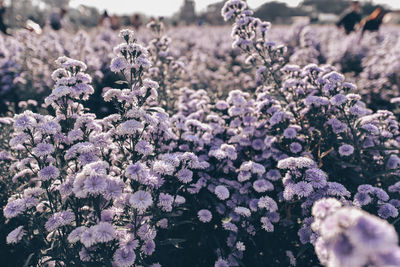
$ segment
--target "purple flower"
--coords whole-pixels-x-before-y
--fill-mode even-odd
[[[361,216],[357,221],[355,225],[349,230],[350,236],[354,243],[360,245],[369,252],[373,252],[376,248],[383,251],[387,248],[389,248],[397,244],[398,241],[397,234],[394,229],[387,221],[381,220],[379,218],[369,215],[367,216]]]
[[[345,131],[347,128],[346,124],[342,122],[335,118],[330,118],[327,123],[330,125],[331,125],[333,132],[337,134]]]
[[[35,122],[35,120],[30,116],[25,113],[18,115],[15,116],[14,121],[14,126],[16,130],[21,131],[25,130],[33,126]]]
[[[152,153],[153,151],[153,147],[147,141],[141,140],[136,144],[135,149],[138,153],[145,155],[148,155]]]
[[[154,253],[155,249],[156,246],[154,241],[152,240],[146,240],[144,244],[141,249],[142,250],[144,254],[148,255],[152,255]]]
[[[378,215],[382,218],[384,219],[388,219],[390,217],[396,218],[398,216],[398,212],[397,208],[393,206],[393,205],[389,203],[384,203],[386,204],[381,205],[378,211]]]
[[[298,231],[298,235],[302,244],[306,244],[310,242],[310,238],[312,234],[312,231],[310,227],[303,227]]]
[[[335,71],[333,71],[323,76],[324,79],[327,79],[332,82],[337,83],[342,83],[344,80],[345,79],[343,75]]]
[[[25,211],[25,207],[24,202],[22,199],[18,199],[8,203],[4,209],[3,213],[5,217],[10,219],[11,218],[15,217]]]
[[[305,104],[308,106],[314,105],[316,107],[324,106],[329,104],[329,102],[328,98],[319,96],[308,96],[305,100]]]
[[[136,256],[133,250],[129,250],[121,248],[118,248],[114,254],[113,259],[116,265],[122,267],[129,267],[133,265],[136,259]]]
[[[315,166],[315,162],[312,159],[304,157],[300,157],[294,158],[295,157],[290,157],[279,161],[277,167],[281,169],[289,169],[294,170],[292,169],[310,168]]]
[[[150,207],[153,203],[152,197],[151,196],[149,192],[141,190],[140,190],[136,192],[130,197],[129,202],[132,206],[134,208],[140,211],[143,211]]]
[[[45,143],[40,143],[33,149],[33,153],[37,156],[39,157],[48,155],[54,152],[54,148],[53,145]]]
[[[39,171],[38,175],[41,180],[45,181],[59,177],[60,173],[58,169],[54,166],[47,166],[45,167]]]
[[[330,99],[331,104],[334,105],[339,106],[347,102],[347,99],[345,95],[341,94],[338,94],[334,96]]]
[[[190,183],[192,181],[193,173],[191,170],[187,169],[181,169],[177,174],[178,179],[183,183]]]
[[[92,152],[84,152],[86,153],[82,153],[79,157],[80,162],[81,160],[82,165],[84,165],[94,162],[98,160],[98,157]]]
[[[273,232],[274,230],[274,226],[271,222],[267,217],[261,217],[260,222],[261,220],[262,226],[262,227],[265,231],[269,232]]]
[[[108,242],[114,239],[115,237],[115,231],[113,227],[110,223],[106,222],[100,222],[100,223],[94,226],[93,225],[95,237],[97,241],[98,242],[103,243]]]
[[[365,261],[365,258],[363,261],[363,257],[358,257],[358,252],[357,250],[346,235],[342,234],[340,234],[335,240],[333,244],[332,245],[332,249],[333,257],[330,262],[331,262],[332,266],[362,266]]]
[[[200,210],[197,214],[200,221],[204,223],[210,222],[212,218],[212,215],[210,211],[206,209],[201,209],[203,210]]]
[[[373,188],[374,190],[373,186],[372,186],[369,184],[362,184],[364,185],[360,185],[357,190],[358,190],[358,192],[370,193],[373,192]]]
[[[281,177],[281,175],[279,171],[280,170],[272,169],[268,171],[266,175],[268,179],[272,181],[276,181],[280,179]]]
[[[368,204],[372,202],[372,198],[370,197],[368,193],[363,192],[359,192],[355,194],[354,198],[354,202],[359,205],[362,206],[368,205]]]
[[[253,183],[253,187],[256,192],[260,193],[268,191],[272,191],[274,188],[273,184],[267,180],[263,179],[258,179]]]
[[[45,224],[45,227],[47,231],[51,232],[62,226],[68,225],[73,223],[72,222],[75,220],[75,214],[70,211],[62,211],[55,213],[49,218]]]
[[[338,151],[341,156],[348,156],[352,154],[353,154],[354,150],[354,147],[350,145],[346,144],[344,144],[339,147]]]
[[[249,217],[251,216],[251,212],[248,208],[240,206],[234,208],[234,212],[240,215],[245,217]]]
[[[116,57],[118,58],[114,58],[111,62],[110,70],[114,72],[118,72],[122,71],[130,66],[124,57]]]
[[[99,194],[104,192],[107,186],[106,180],[104,176],[102,175],[94,175],[87,177],[84,183],[84,189],[87,193],[95,195]]]
[[[350,192],[341,184],[336,182],[328,182],[328,194],[335,196],[345,196],[349,197],[350,196]]]
[[[173,173],[175,169],[173,165],[169,162],[162,160],[158,160],[154,162],[153,166],[153,170],[158,173],[162,175],[173,175]]]
[[[54,135],[60,132],[61,131],[61,127],[58,122],[54,121],[48,121],[40,126],[40,129],[43,133],[48,134],[52,134]]]
[[[375,265],[378,266],[400,266],[400,248],[396,247],[395,247],[386,252],[380,253],[377,257]]]
[[[136,238],[135,240],[134,234],[128,233],[127,233],[123,235],[120,240],[120,248],[127,250],[134,250],[139,246],[139,242]]]
[[[389,195],[385,192],[386,191],[382,189],[377,187],[374,187],[372,193],[376,195],[379,199],[380,200],[384,201],[388,201],[389,199]]]
[[[229,191],[226,187],[222,185],[218,185],[218,187],[217,185],[214,191],[218,198],[222,200],[224,200],[228,199],[230,195]]]
[[[113,199],[117,198],[122,195],[122,191],[124,186],[124,182],[120,179],[115,177],[108,177],[106,181],[107,185],[105,189],[104,196],[107,199]]]
[[[18,227],[12,231],[7,235],[6,240],[7,244],[15,244],[22,240],[23,236],[27,233],[25,232],[27,231],[23,230],[23,226],[20,226]]]
[[[87,229],[87,227],[83,226],[82,226],[75,228],[68,236],[68,242],[72,244],[78,242],[81,238],[82,233],[86,231]]]
[[[285,129],[283,135],[284,133],[284,137],[290,139],[292,139],[296,137],[297,133],[296,129],[292,127],[289,127]]]
[[[312,215],[317,218],[324,218],[332,213],[338,209],[342,206],[340,202],[336,199],[332,198],[323,198],[325,199],[318,200],[313,206],[312,211]]]
[[[360,117],[364,115],[365,115],[366,111],[364,108],[358,105],[353,105],[355,106],[350,107],[349,111],[352,115]]]
[[[302,151],[302,147],[300,143],[296,142],[292,142],[294,143],[291,143],[290,147],[290,151],[295,154],[296,154]]]
[[[298,195],[300,197],[306,197],[310,195],[313,191],[312,185],[309,183],[302,181],[301,181],[296,184],[295,183],[294,190],[295,190],[294,193]]]
[[[389,169],[396,169],[400,167],[400,158],[396,155],[390,155],[390,156],[386,164],[386,167]]]
[[[216,108],[220,110],[226,110],[229,106],[227,102],[223,100],[219,100],[215,105]]]
[[[252,146],[255,150],[261,150],[263,149],[265,145],[263,140],[259,139],[255,139],[254,141],[253,139]]]
[[[261,197],[258,202],[258,207],[262,209],[264,208],[268,211],[270,212],[274,212],[278,210],[278,207],[276,202],[271,198],[267,196],[263,196],[265,197]]]
[[[171,212],[172,210],[172,205],[174,201],[174,199],[172,195],[164,193],[160,193],[159,198],[158,206],[161,207],[162,210],[167,212]]]
[[[229,267],[229,265],[227,261],[221,258],[219,258],[215,263],[214,267]]]
[[[97,240],[96,231],[95,233],[95,229],[92,225],[92,227],[86,229],[81,233],[80,238],[81,243],[87,248],[92,246],[98,242]]]
[[[306,170],[305,175],[307,181],[309,181],[314,188],[321,188],[327,185],[327,177],[326,173],[321,170],[317,168],[313,168],[311,169]]]

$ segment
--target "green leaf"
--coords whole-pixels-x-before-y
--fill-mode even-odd
[[[28,267],[31,259],[33,257],[34,253],[31,253],[28,257],[23,266],[24,267]]]
[[[183,220],[185,221],[181,221],[179,222],[174,224],[174,226],[178,226],[188,224],[195,224],[193,221],[189,220]]]
[[[176,247],[179,247],[179,244],[185,242],[186,240],[184,239],[174,238],[171,238],[161,241],[160,242],[161,245],[168,245],[170,244]]]
[[[114,83],[116,84],[128,84],[128,82],[127,81],[119,80]]]

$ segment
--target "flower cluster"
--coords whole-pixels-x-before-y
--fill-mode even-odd
[[[54,81],[54,85],[41,106],[31,99],[12,109],[12,117],[0,118],[0,162],[3,217],[0,222],[7,225],[5,239],[8,244],[23,250],[26,261],[14,265],[141,266],[304,266],[321,264],[329,266],[399,266],[397,239],[400,192],[400,132],[395,110],[376,109],[366,96],[375,83],[378,89],[394,83],[395,72],[384,78],[365,74],[379,72],[374,68],[372,50],[365,55],[359,51],[367,41],[375,40],[374,47],[381,47],[379,40],[369,37],[357,51],[363,58],[356,76],[345,73],[346,67],[338,62],[351,61],[343,50],[335,51],[326,45],[328,38],[310,25],[297,25],[293,34],[282,37],[281,31],[253,16],[244,0],[228,0],[220,11],[224,19],[233,21],[232,46],[224,26],[204,35],[206,30],[193,27],[165,30],[161,19],[150,21],[148,28],[137,34],[128,29],[120,31],[118,44],[114,33],[103,31],[96,38],[81,31],[74,38],[78,48],[74,50],[66,43],[65,53],[82,61],[63,56],[56,60],[57,69],[51,75],[52,61],[36,70]],[[50,88],[48,79],[32,87]],[[48,54],[48,61],[62,47],[56,46]],[[30,38],[28,34],[20,37],[25,42]],[[332,60],[342,52],[339,61]],[[17,63],[21,54],[15,53]],[[391,55],[383,61],[390,62]]]
[[[393,226],[387,222],[358,209],[351,207],[343,206],[338,200],[331,198],[327,198],[316,202],[313,207],[312,212],[315,221],[312,224],[312,228],[318,236],[314,242],[316,252],[321,262],[327,266],[363,266],[367,265],[376,266],[395,266],[400,265],[398,239],[397,234]]]

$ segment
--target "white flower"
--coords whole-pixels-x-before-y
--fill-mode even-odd
[[[243,242],[239,241],[236,243],[236,248],[240,251],[245,251],[246,249],[246,248]]]

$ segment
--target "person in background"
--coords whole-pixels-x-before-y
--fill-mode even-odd
[[[101,26],[105,26],[104,25],[109,23],[110,19],[109,15],[108,14],[107,10],[106,9],[100,17],[99,22],[100,27]]]
[[[49,17],[49,24],[53,30],[57,31],[64,27],[63,23],[64,24],[63,20],[67,12],[67,10],[63,8],[62,8],[57,12],[52,12]]]
[[[131,18],[131,24],[134,28],[137,32],[142,25],[142,22],[139,14],[134,14]]]
[[[43,33],[42,29],[39,24],[35,22],[30,18],[25,22],[25,26],[24,28],[29,31],[32,32],[33,32],[39,35]]]
[[[362,31],[361,35],[362,35],[367,31],[373,32],[374,31],[378,31],[382,23],[385,16],[388,12],[383,9],[382,7],[378,7],[371,13],[369,17],[362,21],[361,25],[362,27]]]
[[[359,1],[352,1],[351,3],[350,10],[343,16],[342,17],[337,24],[338,27],[342,27],[342,25],[344,29],[346,34],[350,34],[351,32],[355,30],[355,26],[361,21],[361,16],[360,11],[361,7]]]
[[[111,25],[111,29],[114,30],[119,30],[121,26],[120,18],[116,15],[114,15],[116,14],[112,15],[110,19]]]
[[[0,31],[5,34],[7,35],[11,35],[8,33],[7,32],[7,27],[4,23],[4,17],[6,10],[6,9],[4,5],[4,1],[0,1]]]
[[[111,28],[112,23],[111,18],[108,14],[107,10],[105,10],[101,16],[99,22],[99,26],[103,26],[107,28]]]

